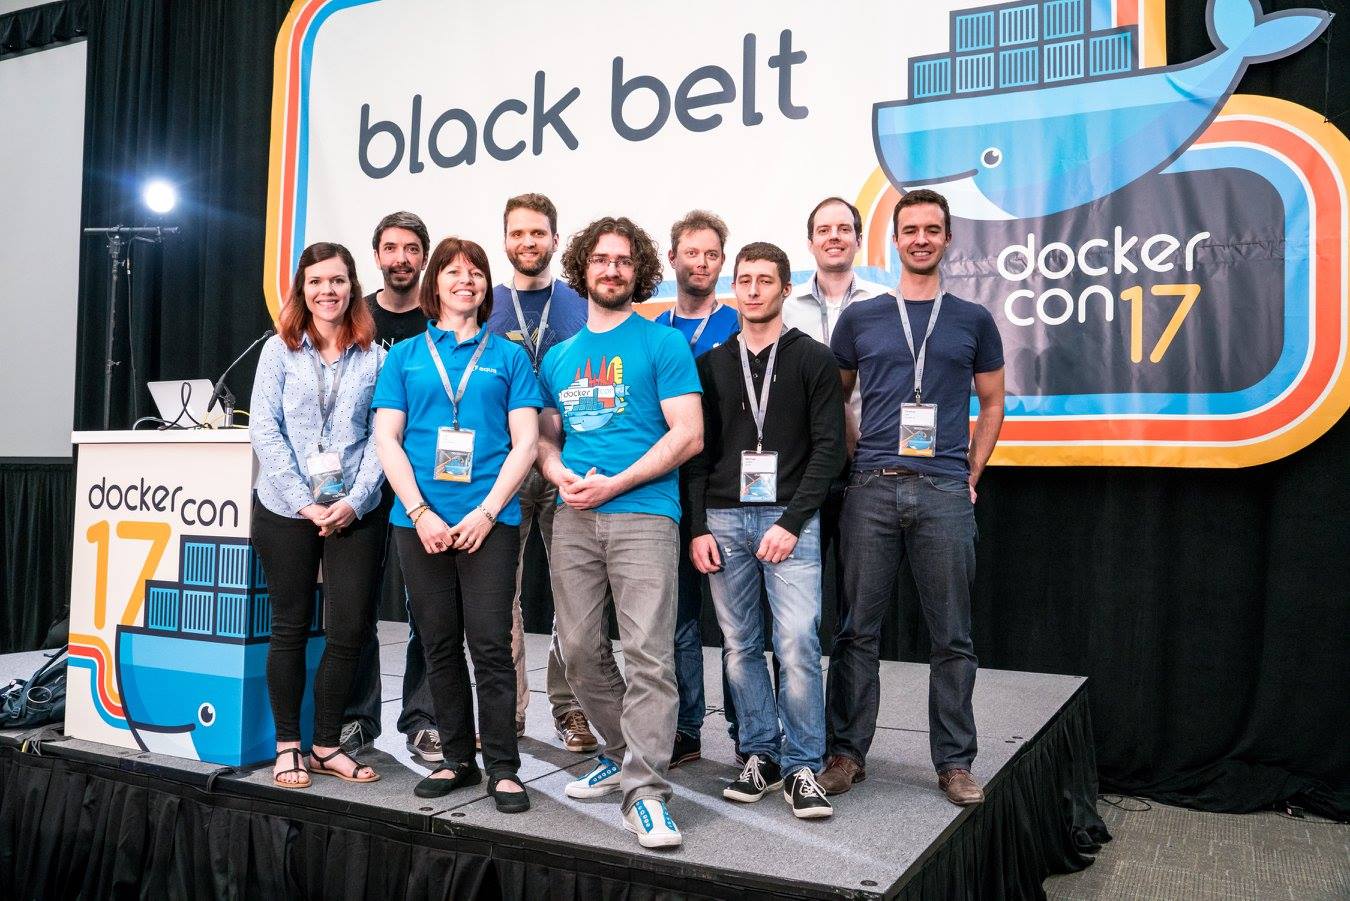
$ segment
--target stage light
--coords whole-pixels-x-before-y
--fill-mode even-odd
[[[162,215],[172,211],[176,204],[177,198],[176,189],[168,182],[161,179],[155,179],[146,184],[143,191],[143,202],[152,212]]]

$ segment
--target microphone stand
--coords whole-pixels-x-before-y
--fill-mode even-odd
[[[253,341],[227,368],[215,383],[206,411],[207,418],[218,400],[221,404],[223,412],[222,428],[229,428],[234,427],[234,411],[235,397],[225,384],[225,380],[235,367],[251,352],[260,344],[275,334],[274,329],[268,329],[263,335]]]
[[[178,233],[179,227],[138,227],[115,226],[83,228],[83,233],[105,235],[110,263],[110,272],[107,308],[107,333],[105,345],[105,376],[103,398],[102,429],[110,429],[111,383],[114,369],[119,363],[114,357],[114,342],[116,315],[116,301],[120,274],[125,267],[129,275],[130,251],[123,257],[123,250],[132,239],[161,243],[164,235]]]

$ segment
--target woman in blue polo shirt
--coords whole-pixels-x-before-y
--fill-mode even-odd
[[[375,391],[375,438],[381,462],[398,499],[390,518],[412,609],[426,654],[429,680],[445,761],[414,789],[419,797],[435,797],[482,780],[475,762],[473,704],[464,652],[465,639],[474,662],[482,751],[491,793],[500,811],[513,812],[529,809],[529,800],[516,774],[520,765],[514,719],[516,686],[510,641],[520,511],[516,492],[535,459],[541,393],[527,354],[513,342],[493,337],[484,326],[492,307],[488,258],[479,244],[451,236],[441,241],[431,256],[421,288],[421,309],[431,321],[425,334],[391,347]]]

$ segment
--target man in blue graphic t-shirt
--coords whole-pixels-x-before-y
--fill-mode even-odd
[[[702,447],[700,382],[687,342],[676,331],[641,318],[632,303],[648,299],[661,279],[661,264],[654,241],[629,219],[606,217],[589,225],[572,239],[562,259],[565,278],[588,302],[587,326],[546,353],[539,373],[547,404],[541,415],[539,464],[543,476],[558,487],[561,505],[555,519],[550,557],[557,634],[570,685],[605,745],[594,770],[566,786],[568,796],[587,799],[622,789],[625,826],[644,847],[675,847],[683,840],[665,805],[672,793],[665,778],[673,739],[677,700],[673,662],[679,506],[676,469]],[[605,613],[607,591],[612,593],[624,655],[627,686],[609,651]]]
[[[513,268],[508,283],[495,286],[493,308],[486,324],[489,330],[523,346],[537,372],[545,353],[559,342],[576,334],[586,324],[587,302],[568,285],[552,276],[551,263],[558,244],[557,209],[544,194],[529,193],[509,198],[504,210],[504,251]],[[521,601],[527,544],[536,522],[546,550],[551,542],[553,521],[557,505],[557,489],[533,467],[520,487],[519,498],[522,511],[512,624],[512,652],[517,680],[516,732],[523,733],[529,696]],[[581,754],[596,750],[597,742],[567,680],[555,631],[551,638],[546,674],[546,685],[556,732],[568,750]]]
[[[671,226],[671,246],[668,257],[676,275],[677,293],[674,307],[655,318],[657,322],[675,327],[686,339],[696,359],[726,341],[740,329],[738,310],[717,300],[716,289],[724,261],[728,229],[723,219],[708,211],[693,210]],[[678,558],[678,600],[675,633],[675,661],[679,706],[670,766],[675,767],[700,758],[705,706],[701,616],[706,578],[698,572],[683,551]],[[692,539],[687,493],[681,485],[680,549],[686,549]]]
[[[1004,378],[1001,340],[991,314],[981,306],[942,293],[938,266],[950,238],[950,215],[945,197],[923,188],[903,195],[893,215],[894,241],[903,268],[898,293],[855,302],[842,311],[830,342],[840,368],[845,397],[859,384],[862,403],[860,433],[840,524],[844,572],[843,618],[833,644],[827,683],[827,766],[817,782],[829,793],[842,793],[865,778],[864,764],[875,730],[879,702],[878,665],[879,635],[886,608],[894,601],[902,561],[909,560],[930,638],[930,750],[941,790],[955,805],[979,804],[984,792],[969,772],[977,749],[971,698],[978,666],[971,638],[970,599],[975,573],[975,487],[997,441],[1003,418]],[[972,437],[969,427],[972,381],[980,410]]]

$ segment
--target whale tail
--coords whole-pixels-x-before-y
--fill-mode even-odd
[[[1321,33],[1330,21],[1330,14],[1320,10],[1291,10],[1263,16],[1255,0],[1210,0],[1210,24],[1211,36],[1217,46],[1239,52],[1248,63],[1267,61],[1290,55],[1306,46]]]

